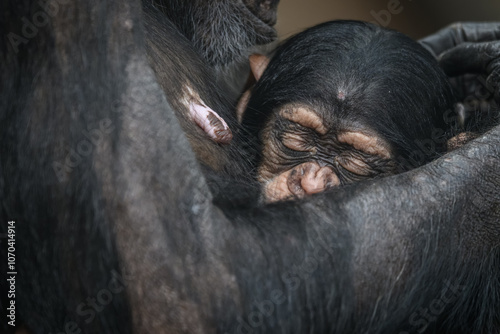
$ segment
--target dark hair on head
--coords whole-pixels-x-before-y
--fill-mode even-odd
[[[257,133],[263,126],[274,109],[288,103],[299,102],[330,107],[346,117],[356,117],[370,120],[370,125],[385,138],[399,148],[399,154],[406,156],[419,149],[416,141],[431,139],[436,128],[445,130],[450,126],[444,123],[443,113],[453,107],[455,96],[446,76],[430,53],[416,42],[402,33],[364,22],[339,20],[320,24],[288,39],[278,47],[268,67],[255,87],[243,120],[243,127],[251,133]],[[339,100],[337,94],[339,89],[346,90],[351,98],[345,101]]]

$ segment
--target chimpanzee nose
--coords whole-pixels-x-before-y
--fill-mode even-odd
[[[308,162],[295,167],[289,177],[287,183],[291,192],[297,196],[308,195],[318,193],[323,191],[330,187],[335,186],[340,184],[339,180],[337,176],[330,167],[320,167],[316,162]]]
[[[322,167],[315,162],[308,162],[299,165],[276,176],[265,185],[263,194],[267,202],[273,202],[293,198],[301,198],[305,196],[321,192],[331,187],[340,185],[339,179],[331,167]]]
[[[313,194],[321,192],[328,188],[339,184],[338,179],[336,175],[330,167],[322,167],[312,162],[310,167],[306,169],[305,173],[300,182],[305,194]]]

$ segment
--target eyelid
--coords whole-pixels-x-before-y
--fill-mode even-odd
[[[369,135],[359,132],[346,131],[338,134],[337,139],[341,142],[352,146],[357,150],[364,152],[371,155],[377,155],[382,157],[386,159],[390,159],[392,155],[391,153],[390,146],[384,141],[380,139],[375,135]]]
[[[313,152],[314,148],[309,145],[302,135],[290,132],[285,132],[282,136],[282,144],[286,147],[292,150],[302,152]]]
[[[335,158],[339,165],[348,171],[355,174],[362,176],[370,176],[372,173],[370,166],[365,162],[362,159],[350,156],[347,157],[343,155],[340,155]]]
[[[288,107],[290,108],[285,108],[280,111],[280,116],[290,121],[311,129],[324,136],[328,131],[324,124],[324,123],[320,116],[314,111],[310,109],[303,107]]]

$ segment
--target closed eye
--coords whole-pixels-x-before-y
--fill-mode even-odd
[[[285,132],[282,136],[282,144],[286,147],[292,150],[302,152],[314,152],[315,150],[314,145],[306,139],[307,135],[301,132],[297,132]]]
[[[336,160],[341,167],[350,172],[360,176],[371,176],[374,172],[369,164],[364,161],[361,157],[357,157],[347,153],[336,156]]]
[[[372,155],[365,152],[352,150],[348,150],[336,156],[335,160],[340,168],[349,174],[340,173],[348,179],[355,177],[355,179],[379,176],[395,174],[398,172],[397,163],[392,159],[387,159],[377,155]]]
[[[392,157],[390,145],[385,141],[381,139],[375,135],[369,135],[359,132],[348,131],[341,133],[337,136],[339,142],[347,144],[351,146],[355,149],[363,152],[370,155],[374,155],[379,156],[382,158],[389,159]]]
[[[317,133],[321,135],[325,135],[328,131],[328,130],[324,123],[322,118],[313,110],[306,107],[288,106],[290,107],[285,107],[281,110],[279,115],[283,118],[300,125],[303,127],[313,130]]]

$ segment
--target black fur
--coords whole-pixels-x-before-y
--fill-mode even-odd
[[[0,58],[5,70],[0,71],[0,219],[1,233],[5,233],[7,221],[16,220],[17,323],[23,322],[34,333],[61,333],[73,320],[84,333],[238,333],[238,327],[261,333],[382,333],[415,332],[423,328],[409,324],[413,311],[429,306],[449,282],[466,286],[427,328],[428,333],[494,333],[499,327],[498,301],[499,285],[499,155],[500,129],[494,129],[470,145],[412,172],[315,196],[306,202],[247,208],[217,206],[178,118],[183,116],[171,94],[161,89],[159,71],[151,69],[154,58],[148,57],[143,13],[139,1],[78,0],[61,5],[59,13],[16,53],[7,39],[2,39]],[[53,166],[84,140],[83,130],[93,130],[100,120],[109,120],[112,125],[87,157],[76,163],[63,182],[58,178]],[[107,289],[115,270],[127,279],[126,289],[89,322],[76,311],[79,304]],[[34,1],[4,1],[0,12],[2,31],[20,32],[20,17],[31,17],[39,9]],[[6,279],[1,279],[1,299],[3,311],[7,302]],[[172,57],[173,66],[182,71],[187,67]],[[222,178],[231,176],[208,169],[204,171]],[[182,85],[177,76],[172,76],[171,86]],[[205,89],[214,83],[200,76]],[[2,260],[4,264],[6,249],[2,238]],[[2,330],[13,330],[2,321]]]
[[[453,115],[453,107],[456,99],[446,76],[430,53],[417,43],[401,33],[371,24],[357,21],[332,21],[309,29],[289,39],[277,49],[268,67],[254,88],[243,122],[248,138],[261,134],[269,119],[280,107],[290,103],[301,103],[319,111],[333,128],[333,132],[350,127],[362,129],[366,127],[374,131],[392,146],[397,160],[408,163],[398,165],[404,170],[420,166],[443,154],[446,149],[446,141],[455,132],[452,125],[445,122],[446,111]],[[341,89],[346,95],[345,99],[339,99],[338,93]],[[259,138],[256,145],[262,145]]]
[[[215,71],[218,84],[230,83],[225,92],[231,99],[235,100],[242,89],[248,77],[248,57],[252,52],[262,49],[257,47],[274,41],[276,37],[276,31],[272,28],[276,22],[276,14],[279,0],[215,0],[211,1],[199,0],[142,0],[146,4],[151,4],[166,15],[179,30],[192,44],[195,49]]]

